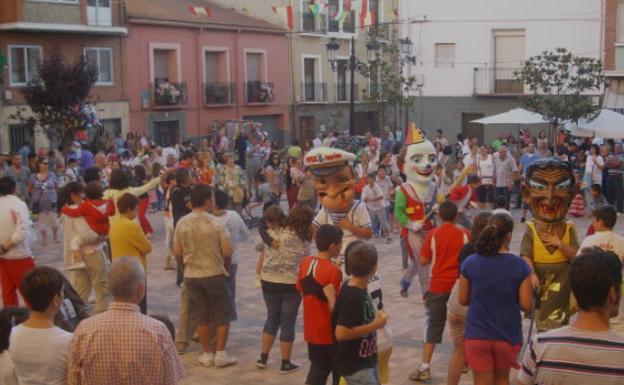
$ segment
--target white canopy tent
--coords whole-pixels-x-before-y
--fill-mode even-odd
[[[471,123],[490,124],[546,124],[550,123],[541,115],[521,108],[516,108],[507,112],[471,121]]]
[[[613,139],[624,139],[624,115],[607,109],[602,109],[591,118],[579,120],[578,124],[570,122],[566,123],[565,127],[573,136],[584,137],[597,137]]]

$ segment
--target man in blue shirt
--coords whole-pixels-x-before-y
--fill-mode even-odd
[[[82,152],[80,157],[81,171],[81,172],[84,176],[84,171],[89,168],[94,167],[95,163],[94,160],[94,156],[89,149],[89,147],[87,144],[83,144],[82,147]]]
[[[526,176],[526,171],[532,163],[539,159],[540,159],[540,155],[535,152],[535,144],[529,143],[527,146],[527,152],[522,155],[520,162],[519,171],[519,175]],[[525,202],[523,202],[522,207],[522,217],[521,221],[523,224],[526,220],[526,215],[528,208],[529,210],[529,205]],[[519,196],[518,200],[520,203],[521,199]]]
[[[25,140],[22,147],[18,152],[21,157],[21,159],[22,165],[27,166],[28,159],[28,155],[29,155],[31,151],[29,146],[30,144],[28,140]]]

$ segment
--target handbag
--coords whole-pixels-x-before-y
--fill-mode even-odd
[[[235,186],[233,189],[233,194],[232,198],[234,203],[242,203],[244,199],[244,189],[239,186]]]

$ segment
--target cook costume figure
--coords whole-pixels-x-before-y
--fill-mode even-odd
[[[433,143],[427,140],[419,129],[412,123],[408,129],[405,152],[403,159],[404,163],[403,170],[407,180],[396,193],[394,215],[401,227],[401,244],[403,259],[404,275],[400,282],[402,296],[406,297],[414,277],[418,275],[423,297],[429,288],[429,267],[419,265],[419,253],[427,233],[436,226],[435,219],[434,206],[442,201],[443,197],[433,180],[437,166],[437,156]]]
[[[356,158],[354,154],[335,148],[322,147],[311,150],[305,157],[304,162],[305,166],[310,168],[313,178],[315,190],[322,207],[312,223],[315,230],[324,224],[330,224],[342,227],[344,234],[341,255],[344,255],[344,250],[349,243],[358,239],[370,239],[372,235],[370,219],[366,206],[363,202],[355,199],[355,172],[352,165]]]
[[[526,222],[527,228],[520,245],[520,254],[534,270],[531,279],[534,286],[539,286],[539,293],[541,301],[540,307],[536,312],[536,324],[539,332],[555,329],[567,325],[571,314],[571,290],[568,277],[570,262],[578,252],[579,244],[576,230],[572,221],[566,221],[566,216],[571,200],[575,197],[576,185],[572,168],[568,162],[553,158],[544,158],[536,161],[528,167],[525,182],[521,185],[523,198],[531,207],[535,218]]]

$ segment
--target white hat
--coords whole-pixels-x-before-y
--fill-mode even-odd
[[[341,169],[346,165],[352,165],[357,157],[353,154],[336,148],[320,147],[312,150],[305,155],[304,162],[305,166],[310,168],[313,175],[318,176],[327,176]]]

